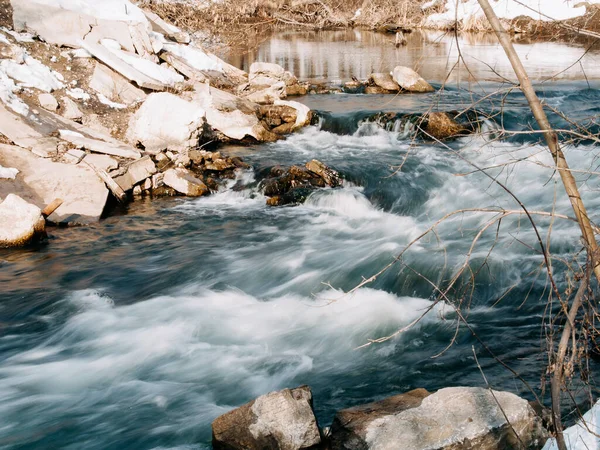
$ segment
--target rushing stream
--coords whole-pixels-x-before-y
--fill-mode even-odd
[[[0,253],[0,448],[137,449],[164,448],[210,448],[210,422],[218,415],[268,391],[305,384],[312,386],[320,425],[328,426],[336,410],[419,387],[431,390],[454,385],[484,385],[472,353],[473,344],[485,374],[496,389],[506,389],[530,398],[522,383],[492,360],[463,326],[456,335],[456,318],[450,306],[439,303],[418,325],[385,343],[357,349],[370,339],[386,336],[421,316],[432,303],[434,291],[426,279],[444,284],[463,262],[477,231],[495,216],[487,212],[454,215],[408,251],[402,262],[352,294],[342,294],[377,272],[438,219],[457,209],[502,207],[518,211],[518,206],[501,188],[467,162],[489,168],[530,210],[570,213],[568,200],[551,168],[552,159],[534,137],[520,135],[495,141],[490,133],[462,138],[445,146],[416,140],[400,126],[386,130],[364,119],[373,111],[424,112],[434,103],[440,110],[459,110],[497,87],[486,83],[475,95],[452,87],[441,95],[370,96],[350,95],[310,96],[301,101],[322,112],[321,122],[275,144],[223,150],[241,156],[255,168],[239,173],[238,179],[215,195],[198,199],[149,199],[132,203],[124,215],[114,215],[89,228],[52,229],[50,242],[37,248]],[[468,316],[480,338],[536,388],[545,369],[543,320],[547,287],[533,229],[521,215],[505,217],[497,234],[495,225],[482,235],[471,256],[474,271],[487,259],[487,264],[477,273]],[[316,158],[340,171],[346,178],[344,188],[319,190],[299,207],[268,207],[255,181],[263,169],[278,164],[304,163]],[[539,87],[545,101],[579,121],[600,113],[600,85],[591,79],[591,89],[585,81],[564,81]],[[529,130],[533,118],[519,93],[506,92],[481,102],[476,108],[489,113],[504,109],[494,121],[511,131]],[[558,218],[552,225],[552,254],[567,259],[580,248],[578,226]],[[565,148],[572,167],[597,171],[596,147],[586,142]],[[578,175],[591,217],[597,220],[600,203],[597,176]],[[547,237],[550,220],[535,216],[541,235]],[[558,285],[565,287],[564,266],[556,259]],[[573,60],[582,49],[571,48]],[[570,125],[555,119],[560,129]]]

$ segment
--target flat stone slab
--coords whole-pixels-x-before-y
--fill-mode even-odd
[[[63,224],[89,224],[99,220],[105,207],[109,192],[105,185],[96,175],[92,169],[82,164],[77,165],[58,163],[35,156],[30,151],[16,146],[0,145],[0,165],[7,167],[14,167],[20,171],[15,180],[0,180],[0,197],[4,198],[11,193],[17,194],[25,200],[43,209],[47,205],[57,198],[63,199],[63,204],[47,219],[51,222]]]

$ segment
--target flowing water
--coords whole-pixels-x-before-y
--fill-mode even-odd
[[[444,284],[463,263],[477,231],[495,216],[489,212],[453,215],[429,235],[414,244],[399,264],[351,294],[343,294],[387,265],[402,250],[441,217],[458,209],[501,207],[518,211],[516,203],[497,185],[467,162],[486,168],[531,210],[569,213],[569,203],[551,168],[552,160],[534,137],[521,135],[499,140],[485,133],[459,139],[446,147],[416,139],[400,122],[385,129],[365,119],[375,111],[424,112],[433,104],[442,110],[466,108],[471,101],[485,97],[494,86],[486,84],[473,94],[451,86],[443,95],[364,96],[356,95],[310,96],[302,100],[322,113],[320,123],[275,144],[227,149],[254,165],[216,194],[206,198],[141,200],[130,205],[126,214],[114,215],[89,228],[53,229],[48,244],[25,250],[0,250],[0,448],[135,449],[168,448],[210,448],[210,422],[217,416],[268,391],[305,384],[312,386],[320,425],[329,425],[336,410],[420,387],[431,390],[454,385],[484,385],[471,346],[493,386],[532,398],[521,383],[492,360],[463,325],[457,331],[455,314],[448,303],[439,303],[415,326],[387,342],[358,349],[370,339],[387,336],[418,318],[433,305],[435,291],[427,280]],[[469,299],[468,319],[482,340],[536,388],[545,369],[544,346],[547,285],[533,229],[522,216],[511,215],[484,233],[470,256],[476,282]],[[276,164],[302,164],[314,157],[344,173],[344,188],[320,190],[298,207],[268,208],[256,181],[264,169]],[[591,79],[539,85],[547,103],[579,121],[600,113],[600,84]],[[513,131],[528,130],[533,120],[522,97],[514,91],[481,100],[476,108],[489,113],[504,111],[494,121]],[[580,247],[578,227],[573,222],[557,219],[550,229],[559,287],[565,288],[564,266],[558,258],[570,258]],[[585,142],[565,147],[570,164],[577,169],[597,171],[596,146]],[[590,215],[596,222],[600,205],[597,176],[578,175]],[[550,230],[548,218],[534,217],[544,240]],[[564,120],[553,119],[558,128],[570,127]],[[450,301],[462,295],[453,289]],[[494,131],[492,121],[483,128]]]

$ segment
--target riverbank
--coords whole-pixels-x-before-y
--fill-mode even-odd
[[[457,10],[455,0],[419,0],[415,1],[367,0],[355,0],[344,2],[333,0],[256,0],[252,2],[184,0],[143,0],[140,4],[164,17],[183,29],[193,32],[206,45],[221,54],[229,52],[251,51],[273,33],[282,29],[313,30],[372,30],[384,33],[399,33],[404,34],[416,29],[473,32],[493,32],[476,1],[459,2]],[[503,0],[492,5],[504,26],[519,39],[529,39],[533,38],[590,44],[600,31],[600,9],[597,1],[581,3],[552,0],[544,4],[544,9],[540,11],[539,2],[531,0],[516,2],[512,0]]]

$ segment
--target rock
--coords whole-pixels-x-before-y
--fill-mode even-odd
[[[213,449],[218,450],[292,450],[309,449],[320,445],[321,439],[317,421],[313,411],[311,390],[307,385],[293,389],[286,389],[264,395],[242,406],[219,417],[212,423],[213,437]]]
[[[306,163],[305,167],[312,172],[316,174],[322,178],[328,186],[333,187],[337,187],[341,185],[341,180],[340,176],[338,172],[330,168],[321,162],[315,159],[314,159]]]
[[[331,450],[397,450],[399,441],[403,450],[423,450],[427,449],[454,450],[464,449],[495,450],[520,447],[516,435],[512,432],[513,428],[527,449],[540,449],[549,435],[542,427],[541,420],[535,413],[527,401],[511,393],[494,391],[495,400],[488,390],[480,388],[458,387],[442,389],[431,395],[422,388],[377,402],[340,411],[336,414],[331,430]],[[508,424],[496,400],[508,418]]]
[[[61,108],[62,112],[62,116],[67,119],[77,121],[81,121],[83,117],[83,113],[79,109],[76,103],[71,99],[67,97],[63,97],[61,100],[62,106]]]
[[[400,87],[396,81],[392,77],[389,73],[373,73],[370,77],[370,81],[376,85],[386,90],[396,92],[400,90]]]
[[[275,101],[275,106],[287,106],[296,109],[296,119],[293,126],[292,130],[296,130],[301,128],[310,124],[312,117],[312,113],[310,109],[305,105],[301,103],[294,101],[288,101],[279,100]]]
[[[379,86],[365,86],[364,89],[364,93],[367,94],[371,95],[376,94],[393,94],[397,92],[398,91],[391,91],[383,88]]]
[[[294,123],[285,123],[281,125],[276,127],[271,130],[272,132],[277,134],[280,135],[290,134],[294,129],[295,128]]]
[[[127,165],[127,170],[125,174],[116,178],[115,179],[116,183],[125,191],[132,189],[135,185],[156,173],[157,171],[156,167],[150,156],[146,156]]]
[[[268,104],[273,104],[277,100],[285,98],[286,94],[286,87],[284,81],[277,81],[268,87],[252,92],[248,94],[244,95],[244,98],[252,102],[263,105]]]
[[[404,90],[411,92],[420,93],[432,92],[436,90],[415,71],[407,67],[398,66],[393,69],[393,80]]]
[[[196,146],[202,133],[205,119],[205,111],[199,104],[188,101],[169,93],[154,93],[149,95],[138,111],[132,116],[127,133],[127,138],[132,144],[143,146],[146,152],[156,154],[165,149],[180,151]]]
[[[90,81],[89,86],[97,92],[103,95],[111,101],[122,104],[129,105],[145,100],[146,95],[143,91],[132,84],[125,78],[104,65],[100,63],[96,63],[93,75]]]
[[[9,194],[0,205],[0,247],[17,247],[26,245],[35,241],[45,236],[45,220],[42,215],[40,208],[24,200],[20,197],[14,194]]]
[[[283,81],[285,87],[285,76],[286,72],[284,68],[274,63],[254,62],[250,67],[248,80],[250,85],[255,86],[270,86],[280,81]]]
[[[435,139],[442,140],[461,135],[465,135],[471,133],[464,126],[460,124],[449,114],[445,112],[433,112],[426,115],[425,119],[427,124],[423,130],[430,136],[434,137]]]
[[[286,86],[286,95],[289,96],[302,96],[307,94],[309,89],[305,86],[300,84],[294,84],[296,85]]]
[[[47,110],[52,111],[56,111],[59,107],[58,103],[54,96],[51,94],[47,93],[43,93],[38,96],[38,101],[39,99],[40,106]]]
[[[194,91],[191,95],[192,101],[199,104],[206,110],[206,122],[217,134],[217,139],[224,142],[243,142],[249,138],[262,142],[276,141],[278,137],[263,126],[257,115],[258,105],[236,96],[204,84],[197,84]]]
[[[86,152],[81,150],[75,149],[70,149],[64,155],[64,157],[69,163],[74,164],[78,164],[86,156]]]
[[[7,167],[16,167],[20,172],[17,183],[13,182],[5,184],[0,181],[0,197],[15,193],[39,207],[43,208],[57,198],[63,199],[63,204],[52,214],[47,218],[51,222],[65,224],[88,224],[99,220],[105,207],[108,196],[108,190],[103,182],[98,178],[93,170],[84,164],[75,165],[59,163],[37,157],[27,150],[14,146],[0,145],[0,165]]]
[[[169,169],[164,173],[163,182],[166,186],[168,186],[180,193],[187,196],[197,197],[208,193],[208,187],[200,180],[193,175],[193,173],[186,169]]]
[[[111,157],[107,155],[91,154],[87,154],[84,159],[84,162],[89,164],[95,167],[96,169],[101,170],[108,172],[112,170],[116,170],[119,166],[118,161]]]
[[[152,189],[156,189],[165,185],[163,181],[164,179],[164,174],[162,173],[158,173],[154,175],[153,175],[151,179],[152,185]]]
[[[223,171],[229,169],[235,168],[237,166],[230,161],[225,160],[227,159],[215,159],[214,161],[206,162],[204,166],[206,170],[217,171]]]
[[[32,145],[31,149],[32,153],[43,158],[51,158],[56,157],[58,152],[58,148],[61,142],[59,139],[52,137],[46,137],[38,140]]]
[[[265,196],[272,197],[275,199],[268,199],[266,204],[274,206],[303,203],[310,194],[312,192],[318,188],[331,187],[337,187],[341,185],[341,177],[336,171],[328,167],[319,161],[312,159],[305,167],[297,166],[292,166],[288,168],[276,166],[271,169],[267,176],[261,183]]]
[[[137,159],[141,156],[137,150],[125,144],[116,141],[109,142],[84,136],[82,133],[74,131],[61,129],[59,132],[61,139],[71,143],[76,147],[82,149],[86,149],[93,152],[116,156],[124,158]]]
[[[79,48],[84,37],[89,34],[92,28],[100,28],[102,37],[116,40],[122,47],[131,52],[136,51],[130,27],[145,31],[149,28],[149,23],[139,8],[127,0],[112,0],[110,8],[93,1],[76,1],[54,0],[50,2],[43,0],[12,0],[14,30],[19,31],[28,31],[40,37],[47,43],[74,48]]]
[[[259,107],[258,112],[259,117],[266,122],[269,126],[274,127],[281,125],[283,123],[295,123],[298,114],[296,108],[284,104],[282,105],[263,105]]]

